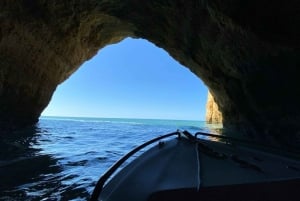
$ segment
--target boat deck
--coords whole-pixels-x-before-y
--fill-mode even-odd
[[[107,201],[117,201],[121,200],[140,201],[165,201],[170,200],[174,201],[199,200],[203,201],[226,200],[237,200],[250,201],[267,200],[271,201],[282,200],[300,200],[299,194],[300,180],[300,164],[299,160],[289,158],[243,146],[201,139],[193,140],[183,137],[179,137],[171,140],[161,141],[155,146],[146,151],[126,166],[109,181],[104,187],[98,200]]]

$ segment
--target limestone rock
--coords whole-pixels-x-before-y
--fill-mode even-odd
[[[219,110],[218,106],[210,92],[209,91],[207,96],[206,111],[206,122],[209,123],[222,123],[222,114]]]
[[[300,130],[300,112],[299,108],[300,96],[298,69],[300,65],[299,16],[299,0],[279,1],[256,0],[246,1],[233,0],[229,2],[221,0],[189,0],[140,1],[132,0],[87,0],[83,1],[73,0],[0,0],[0,125],[2,129],[34,124],[42,111],[48,104],[57,85],[64,81],[85,61],[93,57],[98,50],[109,44],[118,42],[127,37],[143,38],[166,50],[175,59],[187,67],[205,82],[212,93],[222,113],[224,127],[236,127],[250,138],[263,142],[273,143],[275,141],[293,149],[300,146],[300,142],[296,135]]]

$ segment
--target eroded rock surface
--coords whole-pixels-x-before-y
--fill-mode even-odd
[[[226,1],[219,0],[201,1],[168,0],[164,1],[110,0],[87,0],[83,1],[71,0],[66,1],[60,0],[0,0],[0,120],[2,129],[32,124],[37,121],[40,114],[50,100],[56,86],[67,78],[85,61],[106,45],[117,42],[127,37],[144,38],[165,49],[175,59],[187,67],[206,83],[211,91],[223,115],[223,126],[238,128],[252,138],[270,143],[280,143],[288,147],[299,147],[300,113],[298,107],[300,100],[298,69],[300,61],[299,38],[299,5],[297,0],[281,1],[254,0],[245,2],[236,0]]]
[[[215,102],[213,97],[209,91],[208,91],[206,107],[206,122],[209,123],[222,123],[222,114],[219,110],[217,103]]]

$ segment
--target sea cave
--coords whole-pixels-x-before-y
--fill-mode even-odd
[[[292,151],[299,151],[300,139],[300,111],[298,107],[300,100],[298,69],[300,63],[299,36],[299,6],[296,0],[283,2],[277,1],[256,0],[247,2],[234,0],[226,2],[220,0],[188,1],[179,0],[171,1],[148,1],[142,2],[133,0],[125,1],[110,0],[60,1],[25,0],[19,1],[2,0],[0,4],[1,9],[0,50],[0,118],[1,136],[5,137],[13,130],[35,124],[43,110],[48,104],[57,86],[65,80],[87,60],[91,59],[99,50],[107,45],[119,42],[128,37],[145,39],[165,50],[176,60],[188,68],[206,84],[214,100],[222,114],[224,128],[234,129],[238,135],[263,143],[281,146]]]

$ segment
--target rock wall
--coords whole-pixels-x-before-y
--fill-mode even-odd
[[[206,122],[211,124],[216,123],[222,123],[222,114],[219,110],[219,108],[213,97],[209,91],[208,91],[206,107]]]
[[[117,42],[126,37],[144,38],[163,48],[175,59],[187,67],[206,83],[213,94],[223,116],[223,126],[239,129],[250,138],[269,143],[278,143],[288,147],[299,148],[300,114],[298,107],[300,100],[300,92],[298,74],[298,68],[300,63],[299,36],[299,5],[297,0],[283,1],[275,0],[271,2],[266,0],[241,1],[235,0],[227,1],[217,0],[203,1],[193,0],[189,1],[179,0],[152,1],[122,0],[87,0],[83,1],[71,0],[66,1],[60,0],[0,0],[0,118],[2,134],[4,129],[33,124],[49,102],[56,86],[71,75],[85,61],[106,45]]]
[[[131,35],[128,23],[122,22],[115,17],[100,11],[99,8],[95,8],[93,2],[77,3],[79,1],[47,1],[49,2],[28,0],[18,1],[4,1],[0,2],[1,13],[0,18],[0,102],[0,124],[1,130],[9,130],[31,124],[36,122],[40,114],[49,102],[56,86],[66,79],[85,61],[89,59],[96,54],[98,50],[108,44],[118,42],[124,38]]]

